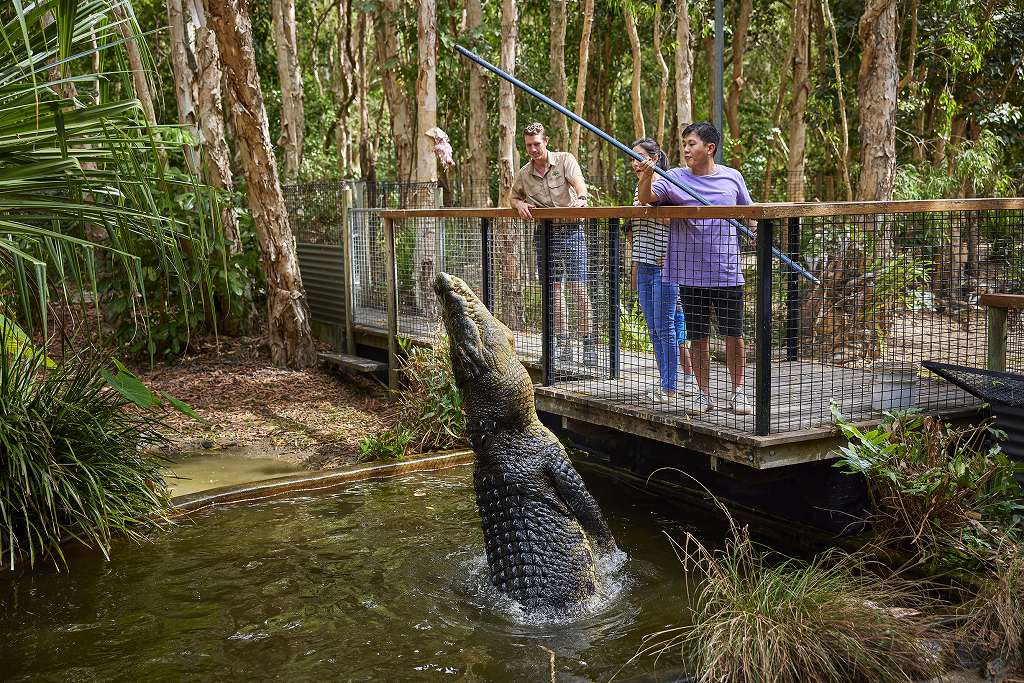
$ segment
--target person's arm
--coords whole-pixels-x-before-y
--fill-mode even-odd
[[[510,195],[510,203],[511,207],[517,210],[521,218],[528,219],[532,218],[531,208],[537,208],[525,200],[525,195],[519,182],[514,182]]]
[[[656,160],[652,159],[647,159],[640,167],[638,174],[638,182],[637,197],[640,204],[645,205],[655,205],[660,199],[654,191],[652,183],[653,183],[654,168],[656,164]]]
[[[574,156],[566,152],[566,166],[565,170],[566,178],[575,193],[576,198],[572,205],[572,208],[582,208],[588,206],[588,197],[586,183],[578,162]]]

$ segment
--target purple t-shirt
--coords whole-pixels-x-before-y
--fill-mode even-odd
[[[739,261],[739,244],[736,228],[725,219],[673,219],[670,227],[668,248],[663,269],[663,280],[687,286],[710,287],[722,287],[742,285],[744,281]],[[667,172],[669,176],[694,190],[713,205],[724,206],[753,204],[741,174],[736,169],[716,164],[716,170],[710,175],[696,176],[687,168],[673,168]],[[652,189],[655,199],[651,205],[700,206],[699,202],[660,176],[653,180]]]

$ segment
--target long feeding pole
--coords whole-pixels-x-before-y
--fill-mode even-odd
[[[637,161],[641,162],[646,161],[630,148],[584,119],[525,83],[492,64],[460,45],[454,47],[460,54],[502,78],[551,107]],[[711,206],[710,202],[695,190],[671,177],[662,169],[654,167],[654,172],[684,192],[704,206]],[[812,283],[819,284],[818,279],[805,269],[773,246],[772,253],[784,264]],[[725,219],[747,238],[754,238],[753,232],[746,226],[734,219]]]

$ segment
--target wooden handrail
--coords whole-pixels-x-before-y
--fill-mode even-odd
[[[709,218],[774,219],[796,217],[826,217],[833,216],[974,211],[993,210],[1024,210],[1024,197],[1010,198],[946,199],[934,200],[810,203],[768,203],[734,207],[712,206],[682,207],[640,207],[628,206],[618,207],[533,209],[532,214],[536,219],[639,218]],[[388,218],[399,219],[427,217],[500,218],[518,218],[518,212],[509,208],[444,208],[428,209],[383,210],[380,215]]]
[[[1024,309],[1024,295],[1001,293],[982,293],[979,298],[980,305],[987,307],[1014,310]]]

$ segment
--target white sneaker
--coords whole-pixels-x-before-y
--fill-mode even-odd
[[[727,402],[728,405],[733,412],[738,415],[749,415],[753,414],[753,410],[749,401],[745,395],[739,391],[735,391]]]
[[[684,407],[684,413],[691,415],[699,415],[709,412],[715,408],[714,401],[707,395],[700,392],[697,396],[688,401]]]
[[[685,396],[697,396],[700,392],[699,387],[693,375],[684,375],[679,392],[680,393]]]
[[[646,402],[661,403],[667,402],[669,397],[664,393],[661,389],[648,393],[643,396],[643,400]]]

